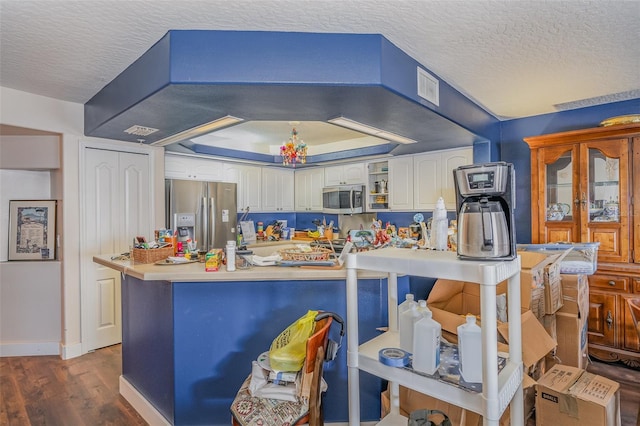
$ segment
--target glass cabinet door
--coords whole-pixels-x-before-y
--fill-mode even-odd
[[[604,152],[595,148],[588,148],[588,220],[591,222],[620,222],[620,159],[607,156]]]
[[[581,143],[580,154],[580,176],[579,193],[581,217],[581,242],[599,242],[598,260],[605,262],[627,262],[629,257],[629,243],[630,237],[628,229],[629,215],[629,200],[627,195],[629,191],[629,148],[628,141],[624,139]]]
[[[546,221],[572,221],[574,218],[573,198],[574,176],[574,168],[575,166],[571,150],[567,150],[556,159],[546,165],[546,188],[545,195]]]

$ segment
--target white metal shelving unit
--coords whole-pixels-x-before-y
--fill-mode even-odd
[[[399,384],[483,415],[485,425],[497,426],[503,411],[511,404],[511,425],[521,425],[523,421],[521,330],[520,315],[509,315],[509,359],[506,366],[498,374],[497,355],[496,299],[496,285],[508,279],[508,312],[520,312],[520,258],[508,261],[476,261],[458,260],[456,253],[392,248],[349,254],[347,261],[347,321],[349,405],[349,426],[360,425],[359,371],[361,370],[390,381],[391,412],[378,424],[383,425],[407,425],[407,419],[399,414]],[[379,362],[378,353],[380,349],[399,346],[397,315],[398,298],[397,289],[397,274],[457,280],[478,283],[481,287],[481,305],[483,349],[483,393],[474,393],[400,368],[390,367]],[[388,272],[388,295],[389,331],[358,346],[357,269]]]

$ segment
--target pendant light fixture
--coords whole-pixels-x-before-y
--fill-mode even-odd
[[[306,164],[307,146],[304,141],[298,138],[298,133],[295,127],[293,127],[289,138],[280,148],[280,152],[284,166],[291,164],[294,168],[297,163]]]

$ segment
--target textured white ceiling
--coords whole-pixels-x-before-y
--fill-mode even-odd
[[[104,0],[58,1],[0,0],[0,86],[83,104],[140,56],[170,29],[214,29],[365,33],[379,33],[464,94],[500,118],[515,118],[640,97],[640,1],[518,1],[338,0],[238,0],[110,1]]]

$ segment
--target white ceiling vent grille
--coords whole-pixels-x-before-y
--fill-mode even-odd
[[[417,69],[417,80],[418,96],[438,106],[439,106],[439,81],[433,76],[428,73],[424,70],[419,67]]]
[[[147,136],[158,131],[160,129],[151,128],[143,126],[137,125],[135,125],[123,131],[126,133],[139,136]]]

